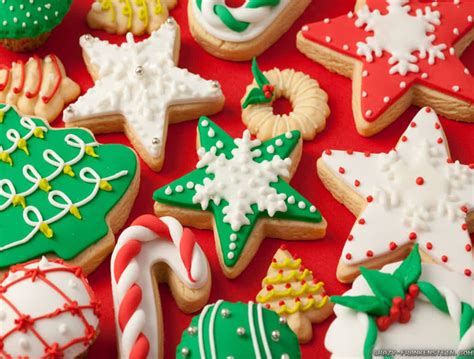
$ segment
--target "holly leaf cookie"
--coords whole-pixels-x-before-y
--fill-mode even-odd
[[[134,35],[143,35],[145,32],[149,34],[158,29],[161,25],[169,16],[169,10],[173,9],[177,4],[177,0],[142,0],[138,1],[128,0],[96,0],[91,4],[91,9],[87,16],[87,23],[93,29],[101,29],[114,34],[124,34],[131,31]]]
[[[177,67],[180,45],[180,30],[178,24],[170,17],[161,27],[142,42],[136,43],[132,34],[127,34],[127,41],[119,46],[85,35],[81,37],[80,42],[87,67],[95,81],[95,85],[65,110],[63,119],[67,127],[79,126],[88,128],[95,133],[109,133],[123,130],[145,162],[155,171],[159,171],[163,165],[168,124],[193,119],[203,115],[214,114],[223,108],[224,98],[218,82],[205,80],[199,76]]]
[[[64,66],[57,56],[51,54],[42,59],[35,55],[29,59],[26,63],[21,60],[12,63],[10,67],[4,65],[0,65],[0,103],[4,103],[16,106],[22,114],[26,115],[39,117],[51,122],[62,112],[64,105],[76,99],[80,94],[80,89],[79,85],[67,76]]]
[[[114,247],[114,235],[126,221],[139,187],[139,169],[136,154],[127,147],[120,145],[100,145],[89,131],[82,129],[52,129],[42,120],[21,116],[10,106],[0,104],[0,272],[12,265],[30,260],[43,255],[56,256],[82,267],[87,274],[95,269]]]
[[[308,201],[288,184],[295,172],[301,156],[302,144],[300,133],[296,131],[289,132],[265,142],[251,139],[249,131],[244,132],[243,137],[235,140],[214,123],[204,116],[198,124],[198,151],[199,161],[196,165],[197,169],[177,180],[159,189],[154,193],[155,205],[155,212],[158,216],[169,215],[176,217],[181,223],[198,228],[213,229],[221,266],[226,276],[233,278],[239,275],[248,265],[256,253],[261,242],[266,236],[291,240],[304,240],[322,238],[325,234],[326,222],[318,210]]]
[[[304,266],[300,258],[296,258],[287,250],[286,246],[282,246],[275,254],[266,276],[262,282],[262,289],[257,296],[257,302],[261,303],[265,308],[273,310],[281,316],[287,319],[288,324],[298,337],[300,343],[306,343],[310,341],[313,335],[312,323],[319,323],[323,321],[332,314],[333,305],[329,302],[329,298],[324,289],[324,283],[315,278],[312,271]]]
[[[353,80],[353,109],[356,126],[359,133],[365,136],[370,136],[379,132],[396,120],[411,104],[422,106],[431,106],[440,114],[454,120],[469,122],[474,122],[474,89],[472,76],[461,62],[459,58],[474,38],[474,3],[470,1],[451,1],[430,3],[418,0],[358,0],[355,11],[339,17],[304,26],[298,36],[298,48],[306,55],[327,68]]]
[[[334,196],[358,217],[346,241],[337,271],[338,279],[344,282],[352,281],[359,273],[359,265],[375,268],[404,258],[416,242],[420,244],[420,251],[424,260],[438,263],[449,269],[470,277],[473,269],[473,252],[469,233],[474,231],[473,213],[474,203],[474,166],[461,164],[451,158],[446,137],[436,114],[431,108],[424,108],[416,115],[394,149],[387,153],[374,154],[349,151],[326,150],[317,163],[319,177]],[[411,273],[403,273],[402,277],[410,278]]]
[[[361,269],[362,275],[355,280],[353,287],[342,296],[334,296],[330,299],[336,304],[334,308],[336,318],[329,328],[325,340],[325,346],[331,352],[333,357],[344,358],[372,358],[382,351],[395,352],[411,349],[415,352],[429,350],[432,354],[456,353],[456,358],[471,358],[474,348],[474,315],[473,284],[471,280],[462,275],[433,264],[422,264],[417,245],[415,245],[409,256],[402,262],[384,266],[381,271]],[[407,279],[402,273],[411,272],[416,274]]]

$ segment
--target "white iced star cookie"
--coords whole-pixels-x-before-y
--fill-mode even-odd
[[[474,203],[474,166],[461,164],[451,159],[446,137],[435,112],[429,108],[424,108],[417,114],[394,149],[387,153],[374,154],[349,151],[336,151],[326,150],[318,162],[318,173],[324,184],[338,200],[348,207],[358,218],[348,237],[341,256],[337,272],[338,279],[344,282],[352,281],[358,274],[360,265],[378,268],[387,263],[395,262],[405,257],[415,243],[419,243],[422,256],[425,261],[435,262],[468,277],[472,277],[473,263],[473,251],[469,233],[474,231],[473,211]]]
[[[73,104],[66,109],[63,117],[67,127],[79,126],[88,128],[95,133],[109,133],[123,130],[146,163],[155,171],[159,171],[163,166],[168,123],[175,123],[196,118],[201,115],[213,114],[223,109],[224,97],[218,82],[206,80],[186,70],[177,67],[180,45],[180,30],[178,24],[170,17],[165,23],[146,40],[136,43],[132,34],[128,33],[126,42],[119,46],[85,35],[81,37],[80,42],[87,67],[95,81],[95,86],[91,88]]]

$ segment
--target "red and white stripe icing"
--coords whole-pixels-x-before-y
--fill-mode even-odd
[[[156,320],[148,320],[157,317],[157,311],[161,310],[159,304],[155,303],[154,290],[156,280],[150,269],[157,263],[166,263],[185,285],[191,289],[200,289],[207,283],[210,275],[207,260],[204,253],[195,240],[193,233],[188,228],[183,228],[177,220],[171,217],[164,217],[158,218],[152,215],[144,215],[135,220],[130,227],[123,232],[119,239],[112,255],[111,266],[112,287],[114,302],[120,358],[158,358],[162,332]]]

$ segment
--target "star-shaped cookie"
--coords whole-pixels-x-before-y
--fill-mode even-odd
[[[136,43],[131,33],[127,34],[127,42],[119,46],[85,35],[81,37],[80,42],[87,67],[95,81],[95,85],[64,111],[64,121],[68,127],[77,126],[90,128],[94,133],[109,133],[123,130],[146,163],[154,170],[159,171],[163,165],[168,123],[175,123],[218,112],[223,108],[224,98],[218,82],[205,80],[199,76],[177,67],[180,45],[180,32],[178,24],[170,17],[165,23],[146,40]]]
[[[154,195],[156,215],[172,215],[185,225],[206,229],[214,229],[216,245],[221,265],[225,275],[231,278],[238,276],[248,265],[256,253],[261,242],[266,236],[291,240],[305,240],[321,238],[325,235],[326,222],[318,210],[307,200],[287,183],[295,173],[302,153],[302,140],[299,131],[292,131],[265,142],[251,139],[249,131],[244,132],[243,137],[235,140],[209,119],[204,117],[199,121],[197,142],[199,160],[194,171],[156,191]]]
[[[427,107],[421,110],[412,121],[394,149],[387,153],[376,154],[348,151],[327,150],[318,161],[318,173],[324,184],[338,200],[348,207],[358,218],[348,237],[342,253],[337,271],[338,279],[344,282],[352,281],[358,274],[360,265],[378,268],[385,264],[397,261],[405,257],[415,243],[419,243],[421,253],[425,261],[433,261],[471,278],[473,269],[473,252],[469,232],[474,232],[474,164],[464,165],[451,159],[446,137],[436,114],[432,109]]]
[[[365,136],[371,136],[379,132],[396,120],[411,104],[433,107],[438,113],[458,121],[474,122],[474,93],[473,78],[458,58],[474,39],[474,1],[429,2],[416,0],[358,0],[355,11],[339,17],[303,26],[298,36],[298,48],[306,55],[329,69],[353,79],[353,111],[358,132]]]

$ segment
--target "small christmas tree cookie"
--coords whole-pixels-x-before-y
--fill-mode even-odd
[[[82,129],[52,129],[42,120],[21,116],[9,105],[0,104],[0,272],[12,265],[28,261],[44,255],[59,257],[81,267],[86,274],[95,269],[112,250],[114,245],[114,234],[124,225],[138,191],[140,173],[136,155],[127,147],[120,145],[100,145],[89,131]]]
[[[319,323],[323,321],[332,314],[333,305],[329,302],[329,298],[326,294],[324,288],[324,283],[314,278],[312,271],[304,266],[301,259],[293,257],[287,249],[286,246],[282,246],[276,253],[268,270],[267,275],[262,282],[262,289],[257,296],[257,301],[262,304],[268,309],[275,311],[281,316],[287,318],[289,326],[297,335],[300,343],[305,343],[312,339],[312,323]]]

